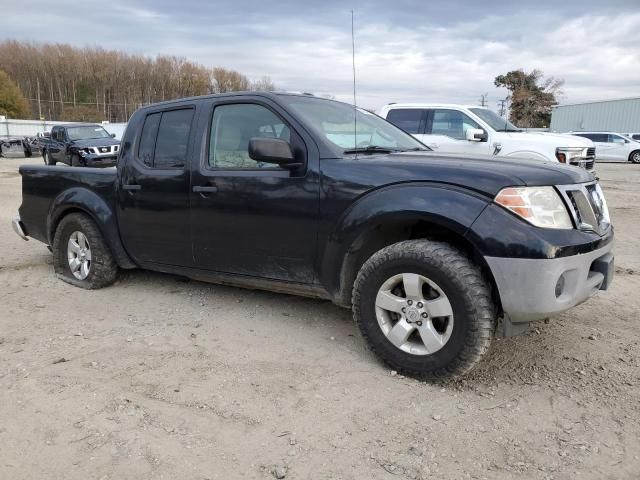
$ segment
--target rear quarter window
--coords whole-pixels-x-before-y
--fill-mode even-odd
[[[392,124],[408,133],[415,134],[423,133],[424,128],[423,123],[424,114],[425,110],[419,109],[392,109],[387,114],[386,119]]]

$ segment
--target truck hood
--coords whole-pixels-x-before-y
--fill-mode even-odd
[[[109,137],[105,138],[87,139],[79,140],[75,140],[70,143],[76,146],[79,148],[83,148],[101,146],[105,146],[118,145],[121,143],[119,140]]]
[[[543,143],[557,147],[593,147],[593,142],[586,138],[573,135],[544,132],[497,132],[501,135],[504,135],[514,141]]]
[[[413,181],[424,181],[451,184],[470,189],[488,196],[493,197],[502,189],[509,186],[533,186],[566,185],[593,181],[594,177],[584,169],[554,162],[478,155],[449,154],[430,152],[404,152],[385,155],[360,155],[349,160],[352,173],[368,183],[373,187],[394,183]]]

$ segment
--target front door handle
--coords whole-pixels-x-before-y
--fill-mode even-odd
[[[215,193],[219,190],[217,186],[194,186],[193,188],[193,192],[198,193]]]
[[[135,184],[123,184],[122,186],[123,190],[132,191],[136,191],[141,190],[141,185]]]

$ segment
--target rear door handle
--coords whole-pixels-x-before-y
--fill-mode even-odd
[[[194,186],[193,188],[193,192],[198,193],[215,193],[219,190],[217,186]]]
[[[135,184],[123,184],[122,186],[123,190],[132,191],[136,191],[141,190],[141,185]]]

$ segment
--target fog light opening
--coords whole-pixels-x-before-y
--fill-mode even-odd
[[[558,298],[563,294],[565,286],[565,276],[563,273],[559,278],[556,284],[555,289],[555,294],[556,298]]]

